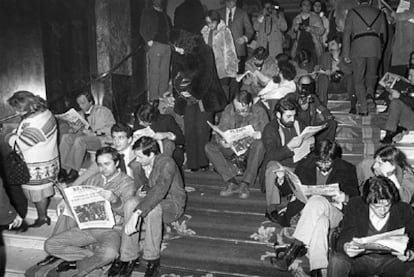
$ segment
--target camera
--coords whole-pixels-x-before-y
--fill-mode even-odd
[[[340,83],[344,74],[342,71],[338,70],[339,71],[335,71],[330,77],[331,82],[336,83]]]
[[[301,31],[305,31],[306,26],[305,25],[305,24],[301,22],[302,23],[299,23],[298,29]]]

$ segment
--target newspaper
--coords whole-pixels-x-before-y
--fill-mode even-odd
[[[140,138],[146,136],[144,137],[149,137],[154,138],[154,137],[156,133],[152,130],[150,126],[144,128],[136,130],[133,134],[133,140],[132,145]],[[164,152],[162,140],[157,140],[157,142],[160,148],[161,153],[163,153]]]
[[[288,178],[288,183],[292,191],[297,199],[304,203],[307,203],[308,198],[314,195],[318,195],[325,196],[331,203],[333,197],[340,195],[341,192],[338,183],[323,185],[318,185],[310,186],[302,184],[298,176],[289,169],[284,167],[285,173],[285,178]]]
[[[294,152],[293,161],[295,163],[299,161],[305,157],[309,154],[314,143],[314,139],[313,136],[327,126],[325,123],[324,125],[314,126],[308,126],[303,130],[299,136],[303,138],[303,141],[300,147],[294,149],[293,152]]]
[[[241,74],[237,74],[236,79],[237,82],[243,81],[242,80],[246,75],[251,74],[253,73],[248,70],[246,71],[245,72]]]
[[[99,228],[113,228],[115,221],[110,202],[104,199],[98,192],[104,190],[100,187],[90,186],[78,186],[66,187],[58,186],[64,198],[67,207],[69,207],[71,214],[66,210],[63,214],[71,216],[75,219],[80,229]]]
[[[403,255],[406,249],[409,239],[405,232],[405,227],[391,231],[375,235],[361,238],[353,238],[354,244],[360,248],[368,251],[369,252],[379,252],[384,253],[397,252]]]
[[[254,134],[256,133],[252,125],[248,125],[243,127],[228,130],[224,131],[220,130],[218,126],[214,125],[207,120],[207,124],[212,128],[214,132],[221,136],[226,143],[231,145],[231,148],[236,155],[240,156],[246,152],[251,144],[255,139]]]
[[[393,73],[388,72],[384,74],[384,75],[379,82],[380,85],[387,88],[393,88],[397,85],[398,87],[398,83],[402,82],[408,84],[406,85],[411,85],[409,80],[408,79],[404,77]]]
[[[61,120],[67,121],[74,130],[76,132],[82,129],[86,129],[85,130],[89,129],[89,124],[82,115],[78,113],[75,109],[72,108],[66,112],[62,114],[54,115],[59,119],[63,119]]]

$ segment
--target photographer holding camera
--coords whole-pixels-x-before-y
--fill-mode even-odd
[[[287,31],[287,23],[283,13],[280,8],[279,4],[272,0],[263,0],[263,11],[261,15],[259,15],[256,22],[254,22],[254,28],[257,32],[257,39],[258,45],[267,49],[271,57],[275,58],[278,54],[283,53],[283,43],[284,37],[283,32]]]

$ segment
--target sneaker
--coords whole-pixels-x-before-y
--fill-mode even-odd
[[[240,186],[239,198],[243,199],[247,199],[248,198],[250,194],[248,186],[248,184],[244,182],[242,182]]]
[[[240,192],[240,188],[239,188],[238,184],[236,184],[232,182],[228,182],[226,188],[224,190],[220,191],[220,196],[222,196],[227,197]]]

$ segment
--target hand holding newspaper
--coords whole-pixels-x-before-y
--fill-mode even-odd
[[[85,130],[89,129],[89,124],[82,115],[78,113],[75,109],[72,108],[66,112],[62,114],[55,115],[56,117],[57,118],[65,121],[69,123],[73,130],[76,132],[83,129]]]
[[[99,187],[89,186],[74,186],[65,188],[58,185],[57,187],[61,192],[67,205],[69,208],[80,229],[97,228],[113,228],[115,221],[110,202],[103,197],[101,193],[104,189]]]
[[[314,139],[313,136],[320,131],[324,129],[327,125],[325,123],[324,125],[314,126],[308,126],[303,130],[299,136],[302,140],[303,141],[300,147],[296,148],[293,150],[294,154],[293,161],[295,163],[299,161],[305,157],[310,153],[311,147],[314,143]]]
[[[250,145],[255,139],[260,139],[257,137],[257,133],[252,126],[253,125],[249,125],[242,127],[228,130],[224,131],[220,130],[218,127],[207,121],[207,123],[213,130],[215,132],[227,143],[237,156],[244,154],[248,149]]]
[[[376,252],[386,253],[397,252],[403,255],[406,249],[409,239],[405,232],[405,227],[398,229],[391,231],[361,238],[353,238],[353,243],[361,249],[364,249],[369,252]]]

